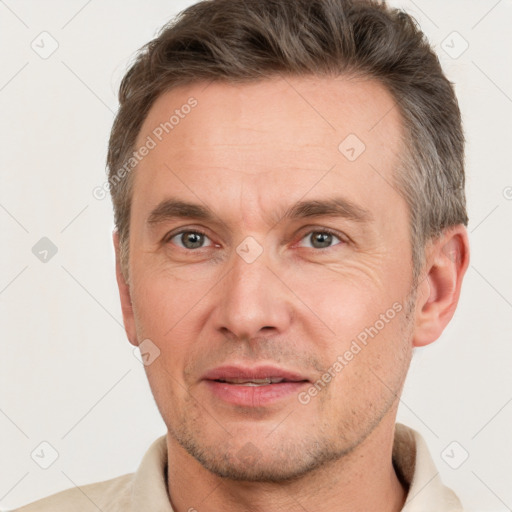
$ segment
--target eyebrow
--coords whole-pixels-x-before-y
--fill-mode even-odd
[[[375,220],[370,211],[343,197],[336,197],[324,200],[306,200],[297,202],[290,207],[281,215],[273,216],[271,220],[275,225],[285,219],[289,220],[325,216],[341,217],[359,223],[367,223]],[[168,198],[161,201],[150,213],[146,222],[150,227],[154,227],[165,222],[179,218],[200,220],[214,222],[218,220],[218,216],[207,206],[172,198]]]

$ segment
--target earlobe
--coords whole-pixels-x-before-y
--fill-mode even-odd
[[[417,347],[428,345],[438,339],[453,316],[458,303],[463,279],[469,263],[469,243],[466,229],[462,224],[447,229],[429,248],[426,259],[425,278],[419,285],[415,322],[415,330],[413,338],[413,345]]]
[[[131,295],[129,287],[121,270],[119,243],[119,234],[115,229],[112,235],[115,251],[116,261],[115,265],[116,269],[116,278],[120,297],[124,326],[128,339],[133,346],[138,346]]]

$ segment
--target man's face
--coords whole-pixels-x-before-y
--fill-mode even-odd
[[[237,479],[277,481],[305,473],[323,462],[349,452],[385,420],[391,426],[411,355],[411,323],[407,314],[412,272],[408,206],[392,185],[401,146],[402,124],[390,94],[377,82],[360,79],[275,79],[243,85],[196,84],[164,93],[151,108],[138,137],[137,149],[151,138],[156,144],[135,169],[130,228],[130,289],[134,319],[127,327],[132,344],[149,338],[161,353],[146,369],[152,392],[169,432],[169,442],[179,450],[185,450],[212,472]],[[190,203],[211,210],[211,217],[189,216],[183,208],[161,208],[149,223],[151,213],[166,200]],[[179,109],[181,115],[168,134],[157,129]],[[318,211],[318,204],[338,200],[338,211]],[[319,203],[291,211],[294,204],[308,201]],[[182,109],[192,96],[198,102],[195,107]],[[286,380],[269,384],[265,377]]]

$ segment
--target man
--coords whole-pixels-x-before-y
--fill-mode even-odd
[[[410,16],[371,0],[212,0],[191,6],[142,50],[121,83],[119,109],[110,138],[108,161],[116,227],[113,237],[117,258],[117,275],[125,327],[130,343],[141,348],[149,383],[168,431],[150,447],[136,473],[66,491],[19,509],[23,511],[268,511],[460,511],[460,501],[440,480],[425,443],[416,431],[395,423],[398,403],[414,348],[437,340],[455,312],[469,257],[464,190],[463,137],[457,101],[435,55]]]

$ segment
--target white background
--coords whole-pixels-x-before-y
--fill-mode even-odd
[[[105,157],[119,82],[136,50],[156,35],[157,29],[191,1],[39,1],[0,0],[1,64],[0,68],[1,156],[0,221],[1,225],[0,278],[1,324],[0,392],[0,509],[11,509],[69,487],[99,481],[134,471],[150,443],[165,432],[143,370],[125,336],[114,274],[114,255],[110,237],[113,226],[110,198],[95,200],[91,190],[105,181]],[[459,494],[467,511],[504,511],[512,508],[512,263],[512,176],[510,168],[512,97],[512,1],[405,0],[390,3],[404,8],[416,18],[434,46],[448,76],[455,84],[463,114],[467,141],[467,190],[470,221],[471,261],[456,316],[437,343],[416,352],[406,384],[398,420],[422,432],[443,480]],[[60,455],[54,464],[44,471],[29,456],[42,441],[48,441]],[[441,451],[453,441],[470,456],[456,471],[441,458]],[[48,59],[42,59],[30,46],[46,30],[60,45]],[[48,237],[59,250],[46,264],[35,257],[31,248],[43,237]],[[464,43],[453,31],[458,32],[470,47],[456,59],[449,56],[443,47],[459,51]]]

